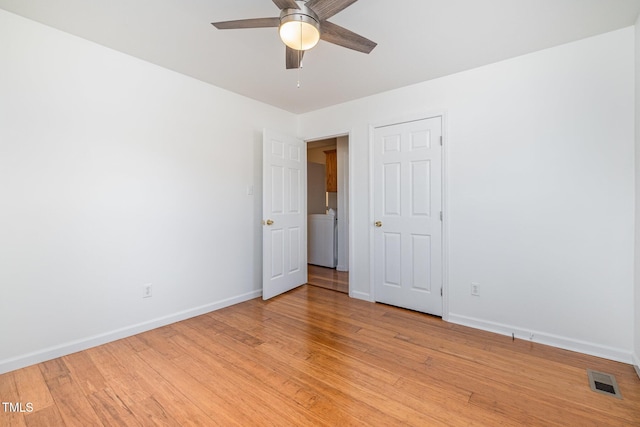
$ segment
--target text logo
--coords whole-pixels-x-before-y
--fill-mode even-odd
[[[26,402],[26,404],[19,402],[13,403],[15,402],[1,402],[2,406],[3,406],[4,412],[9,412],[30,413],[34,411],[32,402]]]

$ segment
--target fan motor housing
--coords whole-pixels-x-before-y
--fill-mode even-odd
[[[281,25],[292,20],[305,22],[318,27],[320,21],[317,15],[312,10],[305,6],[302,2],[298,2],[300,9],[292,9],[290,8],[281,10],[280,17]]]

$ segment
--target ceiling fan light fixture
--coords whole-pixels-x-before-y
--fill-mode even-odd
[[[298,9],[287,9],[282,12],[280,20],[279,33],[280,37],[284,44],[293,49],[305,51],[314,47],[318,42],[320,38],[319,21],[313,16],[311,16],[312,12],[306,8],[302,10]]]
[[[320,40],[349,49],[367,54],[376,47],[376,43],[360,35],[327,20],[358,0],[273,0],[274,4],[280,9],[280,15],[276,17],[255,18],[215,22],[211,23],[218,30],[264,28],[278,28],[281,40],[285,45],[285,66],[287,70],[302,68],[302,59],[306,51],[313,48]]]

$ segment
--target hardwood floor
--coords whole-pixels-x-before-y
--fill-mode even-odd
[[[349,290],[349,285],[348,272],[341,272],[334,269],[308,264],[308,284],[311,285],[333,290],[348,294]]]
[[[0,376],[0,401],[33,403],[32,413],[0,412],[0,426],[181,425],[309,425],[524,426],[640,426],[640,382],[631,366],[454,325],[433,317],[388,306],[351,299],[343,294],[312,286],[304,286],[266,302],[256,299],[188,320]],[[622,400],[592,392],[587,384],[587,368],[614,374],[622,391]]]

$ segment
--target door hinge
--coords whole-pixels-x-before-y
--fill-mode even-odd
[[[443,213],[444,212],[440,211],[440,221],[443,221]]]
[[[443,137],[441,136],[439,137],[440,143],[441,147],[443,144]]]
[[[441,289],[441,296],[443,296],[443,288],[441,287],[440,291]]]

